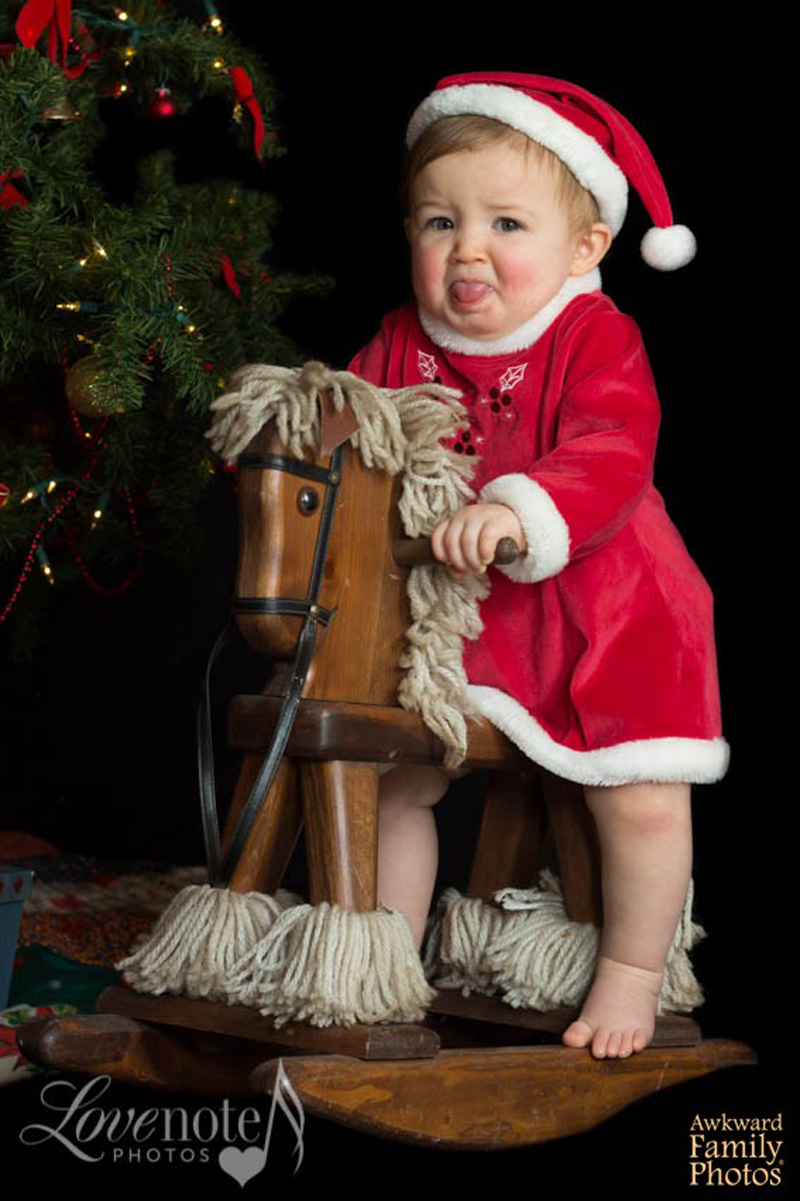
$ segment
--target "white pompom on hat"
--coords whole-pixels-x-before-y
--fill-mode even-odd
[[[667,272],[685,265],[696,255],[695,237],[685,225],[675,225],[666,188],[649,148],[633,126],[616,109],[584,89],[567,82],[543,76],[496,72],[459,75],[443,79],[413,113],[406,132],[409,149],[430,124],[445,117],[470,114],[490,117],[517,129],[555,153],[597,201],[601,218],[616,236],[624,221],[629,184],[636,190],[654,223],[641,242],[641,253],[647,265]]]

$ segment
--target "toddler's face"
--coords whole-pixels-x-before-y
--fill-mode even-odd
[[[556,182],[549,170],[533,154],[526,156],[506,144],[496,143],[474,151],[459,152],[432,161],[417,175],[412,188],[411,213],[405,225],[412,252],[412,284],[420,308],[461,334],[477,340],[490,341],[508,335],[536,314],[560,289],[569,275],[583,273],[577,251],[579,236],[571,232],[569,216],[556,197]]]

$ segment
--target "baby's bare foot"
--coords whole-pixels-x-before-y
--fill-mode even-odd
[[[579,1017],[563,1034],[563,1043],[571,1047],[589,1046],[594,1058],[615,1057],[624,1058],[644,1049],[651,1041],[654,1029],[656,1008],[663,974],[599,956],[594,980]]]

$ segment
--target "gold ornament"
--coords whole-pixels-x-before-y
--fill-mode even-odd
[[[82,114],[74,108],[65,94],[57,101],[55,105],[45,109],[43,115],[46,120],[72,121],[82,119]]]
[[[79,413],[92,417],[99,417],[106,414],[107,410],[102,403],[102,391],[98,366],[98,356],[88,355],[76,361],[67,372],[65,382],[66,395],[69,402]]]

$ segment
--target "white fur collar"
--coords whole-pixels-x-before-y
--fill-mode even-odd
[[[421,325],[432,342],[446,350],[464,354],[488,356],[514,353],[532,346],[575,297],[582,294],[600,290],[602,285],[599,268],[595,268],[583,276],[568,277],[562,287],[543,308],[530,319],[511,333],[491,342],[475,340],[458,333],[446,324],[419,308],[418,313]]]

